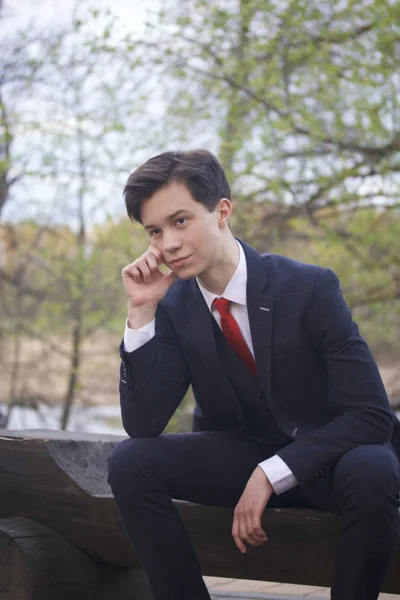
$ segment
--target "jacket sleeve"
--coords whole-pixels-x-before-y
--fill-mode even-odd
[[[120,401],[123,426],[130,437],[155,437],[161,434],[178,406],[184,397],[190,384],[190,372],[180,346],[173,326],[164,308],[159,305],[157,309],[155,324],[156,329],[154,337],[149,341],[133,352],[126,352],[122,342],[120,348],[121,363],[120,392]]]
[[[314,292],[311,331],[314,342],[324,361],[330,386],[329,396],[338,408],[338,416],[311,434],[298,439],[277,453],[290,468],[301,485],[306,485],[315,482],[328,471],[343,454],[355,447],[367,444],[380,444],[388,441],[392,435],[393,420],[386,392],[376,364],[367,344],[360,334],[342,295],[338,278],[333,271],[326,269],[320,275]]]

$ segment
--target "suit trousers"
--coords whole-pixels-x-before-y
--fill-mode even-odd
[[[109,482],[116,501],[123,525],[149,578],[155,600],[209,600],[210,596],[203,581],[199,564],[190,540],[179,514],[173,505],[172,498],[217,507],[234,508],[257,464],[275,454],[278,448],[266,442],[235,431],[212,431],[180,434],[166,434],[153,438],[126,439],[116,446],[109,459]],[[296,487],[278,496],[272,494],[268,507],[315,507],[340,514],[343,521],[337,549],[331,595],[332,600],[375,600],[379,594],[380,587],[396,550],[400,533],[399,504],[399,462],[388,445],[364,445],[349,451],[340,458],[329,473],[307,490]]]

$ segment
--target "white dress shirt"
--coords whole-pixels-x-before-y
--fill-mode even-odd
[[[239,261],[236,270],[221,296],[217,295],[203,287],[199,280],[197,280],[200,290],[210,311],[218,324],[221,328],[221,319],[218,310],[212,305],[215,298],[223,297],[231,301],[230,309],[254,358],[254,350],[252,342],[247,306],[247,264],[242,246],[237,241],[239,249]],[[275,455],[259,464],[268,478],[276,494],[278,495],[298,484],[297,480],[287,465],[279,456]],[[128,320],[126,323],[124,337],[124,349],[128,352],[132,352],[150,340],[155,334],[155,320],[138,330],[134,330],[128,327]]]

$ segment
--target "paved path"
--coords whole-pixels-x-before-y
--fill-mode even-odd
[[[204,577],[205,581],[213,600],[304,600],[314,599],[315,600],[323,600],[330,599],[330,589],[321,587],[287,584],[282,583],[232,579],[213,577]],[[400,595],[389,594],[381,593],[378,600],[400,600]]]

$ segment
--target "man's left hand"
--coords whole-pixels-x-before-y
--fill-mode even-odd
[[[260,545],[266,542],[268,538],[262,528],[261,523],[261,518],[265,508],[274,490],[267,477],[261,467],[257,466],[252,474],[238,503],[234,511],[234,517],[232,529],[232,535],[238,548],[242,553],[246,553],[246,547],[244,542],[254,546]]]

